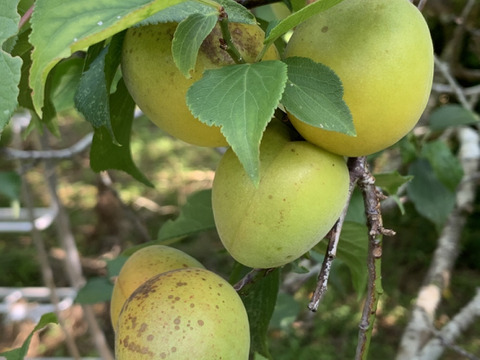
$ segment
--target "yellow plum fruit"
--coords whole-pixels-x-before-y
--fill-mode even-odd
[[[247,266],[254,268],[268,268],[281,266],[298,258],[308,251],[322,239],[332,227],[340,215],[347,201],[349,184],[349,172],[343,157],[332,154],[306,141],[290,141],[288,136],[278,129],[278,124],[274,124],[275,128],[269,126],[263,136],[260,148],[260,181],[257,188],[252,182],[233,151],[229,149],[222,158],[217,168],[212,190],[212,204],[217,231],[224,246],[234,259]]]
[[[193,267],[198,268],[203,268],[203,265],[191,256],[180,250],[171,247],[160,245],[152,245],[139,249],[130,256],[122,267],[114,285],[111,301],[110,314],[113,328],[116,332],[118,318],[124,303],[131,294],[143,283],[150,278],[158,274],[176,269]]]
[[[144,283],[129,297],[120,315],[115,343],[116,360],[158,359],[181,360],[187,359],[204,360],[228,359],[248,360],[250,338],[248,317],[242,301],[232,286],[222,278],[213,272],[203,269],[190,268],[175,270],[155,276]]]
[[[209,126],[201,122],[192,115],[186,104],[185,96],[189,87],[203,76],[204,70],[235,64],[228,53],[220,48],[221,31],[218,23],[200,47],[195,68],[188,80],[175,65],[171,51],[172,41],[177,23],[162,23],[158,24],[131,28],[127,31],[123,46],[121,67],[127,88],[138,106],[143,111],[147,117],[167,133],[188,143],[201,146],[226,146],[227,143],[218,126]],[[230,22],[229,26],[233,41],[246,62],[254,62],[263,47],[264,33],[260,26]],[[264,60],[279,59],[278,51],[272,45],[264,55]]]
[[[340,77],[344,88],[344,100],[350,109],[358,136],[352,137],[341,133],[324,130],[304,123],[291,114],[288,115],[292,123],[305,139],[334,153],[349,156],[364,156],[380,151],[394,144],[410,131],[416,124],[425,108],[431,90],[433,74],[433,48],[429,29],[422,15],[414,5],[405,0],[346,0],[331,8],[314,16],[298,26],[294,31],[285,50],[285,57],[305,57],[328,66]]]

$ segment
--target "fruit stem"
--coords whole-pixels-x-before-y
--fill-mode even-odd
[[[232,39],[228,24],[229,24],[228,15],[225,11],[223,6],[219,12],[219,16],[218,19],[220,26],[222,34],[222,38],[220,40],[220,47],[227,52],[236,64],[242,64],[246,63],[243,57],[235,46]]]

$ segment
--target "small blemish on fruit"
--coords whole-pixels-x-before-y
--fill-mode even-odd
[[[204,321],[202,320],[198,320],[197,322],[199,326],[203,326],[204,325]]]
[[[135,329],[136,325],[137,325],[136,320],[137,322],[137,318],[136,317],[132,317],[131,319],[131,323],[132,329]]]
[[[325,33],[329,30],[328,26],[323,26],[325,27],[322,27],[321,31],[324,33]]]
[[[150,335],[147,336],[147,341],[153,341],[154,337],[154,336],[150,334]]]
[[[137,337],[139,337],[143,334],[142,333],[146,331],[148,326],[147,325],[146,323],[142,323],[140,327],[137,332]]]

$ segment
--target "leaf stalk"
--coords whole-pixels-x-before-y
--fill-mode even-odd
[[[246,63],[243,57],[238,50],[233,42],[229,28],[229,24],[228,15],[225,11],[223,6],[219,12],[219,16],[218,19],[220,26],[222,34],[222,38],[220,40],[220,47],[229,54],[236,64],[242,64]]]

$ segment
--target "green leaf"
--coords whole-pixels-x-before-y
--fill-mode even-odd
[[[343,87],[341,81],[335,73],[325,65],[315,62],[310,59],[298,57],[292,57],[284,60],[288,67],[288,81],[281,102],[289,112],[293,114],[300,120],[313,126],[350,135],[356,135],[351,114],[347,105],[343,100]]]
[[[30,75],[30,85],[33,90],[33,103],[36,111],[41,115],[44,96],[44,87],[47,76],[56,63],[76,51],[83,50],[94,44],[106,39],[148,17],[161,10],[180,3],[186,0],[131,0],[127,2],[123,0],[100,0],[90,1],[58,0],[36,0],[35,5],[35,10],[31,19],[32,29],[30,40],[35,49],[32,55],[33,62]]]
[[[398,191],[401,186],[407,183],[413,179],[413,176],[408,176],[401,175],[398,171],[394,171],[389,173],[384,173],[374,174],[375,180],[375,184],[387,192],[388,194],[393,195],[397,194]]]
[[[194,0],[189,0],[170,7],[155,14],[138,24],[141,25],[145,25],[169,22],[175,22],[179,23],[188,17],[193,14],[200,14],[207,15],[211,13],[214,8],[198,1]],[[243,6],[233,0],[217,0],[216,2],[222,6],[223,6],[229,17],[229,21],[233,22],[251,24],[256,24],[255,18],[251,12]]]
[[[4,43],[18,32],[18,26],[20,17],[17,11],[18,0],[0,0],[0,9],[2,9],[2,13],[0,17],[0,78],[2,82],[0,89],[0,137],[3,129],[9,121],[18,104],[17,99],[19,92],[19,84],[21,75],[22,59],[19,57],[14,57],[4,50]]]
[[[267,46],[271,44],[279,37],[285,33],[306,20],[312,16],[328,9],[339,3],[344,0],[318,0],[304,7],[298,11],[290,15],[278,23],[269,33],[264,42]]]
[[[104,170],[115,169],[124,171],[147,186],[154,187],[152,183],[143,175],[135,165],[131,156],[130,141],[131,128],[133,120],[135,104],[127,90],[122,79],[117,86],[117,90],[110,98],[110,118],[114,134],[121,146],[113,144],[108,130],[104,127],[99,128],[95,130],[90,153],[90,166],[94,171],[99,172]]]
[[[105,127],[111,136],[113,142],[118,145],[112,127],[110,116],[110,90],[114,75],[120,63],[123,38],[123,33],[113,37],[109,45],[103,49],[97,57],[92,62],[89,68],[82,76],[74,99],[76,107],[95,128]]]
[[[113,284],[107,278],[103,277],[96,277],[94,278],[90,278],[82,288],[78,292],[76,297],[75,302],[81,304],[92,304],[109,301],[111,299],[111,295],[113,291]]]
[[[31,30],[26,30],[19,33],[17,39],[14,49],[12,51],[12,55],[20,56],[22,60],[21,75],[19,85],[20,90],[18,96],[18,100],[19,106],[28,109],[33,109],[33,105],[31,97],[31,90],[29,87],[29,79],[31,63],[31,53],[33,48],[28,39]]]
[[[419,214],[430,220],[438,226],[442,226],[453,209],[455,204],[455,193],[451,191],[441,183],[436,176],[429,162],[425,159],[418,159],[410,165],[409,174],[414,176],[413,180],[407,185],[407,192],[409,199],[413,202],[415,207]]]
[[[183,206],[178,217],[174,220],[168,220],[160,229],[157,237],[157,241],[164,242],[169,240],[183,237],[207,230],[215,229],[211,200],[211,189],[196,192],[188,197],[186,202]]]
[[[259,180],[259,146],[262,135],[278,104],[285,86],[287,75],[286,64],[280,61],[265,61],[257,63],[232,65],[205,71],[203,78],[193,84],[187,92],[187,103],[194,116],[209,125],[221,126],[221,130],[255,185]]]
[[[82,73],[84,62],[83,58],[73,57],[59,63],[55,68],[52,81],[52,91],[51,98],[56,111],[59,112],[70,110],[75,107],[74,101],[74,97],[79,84]]]
[[[172,53],[175,64],[187,79],[191,77],[190,72],[194,69],[199,49],[202,43],[212,30],[217,22],[218,14],[216,11],[207,15],[199,14],[193,14],[186,19],[179,23],[176,29],[172,43]]]
[[[56,71],[56,67],[50,72],[47,78],[45,86],[45,94],[43,110],[42,116],[39,120],[41,125],[47,127],[51,133],[60,138],[60,130],[56,118],[57,116],[52,97],[53,93],[53,82],[54,74]],[[41,133],[43,130],[42,128],[36,127]]]
[[[467,109],[460,105],[454,104],[448,104],[435,109],[431,114],[429,119],[429,123],[430,127],[433,131],[440,131],[452,126],[457,126],[478,124],[480,117],[475,113]]]
[[[58,325],[58,319],[54,313],[45,313],[41,318],[38,323],[26,339],[21,347],[6,352],[0,353],[0,356],[4,356],[8,360],[22,360],[26,357],[31,340],[35,332],[40,330],[48,325],[53,323]]]
[[[267,333],[269,324],[275,308],[280,282],[280,269],[278,268],[268,273],[266,276],[257,279],[252,285],[248,287],[248,292],[244,293],[241,290],[239,293],[244,303],[249,319],[251,339],[251,351],[256,352],[270,359],[271,357],[268,347],[268,342]]]
[[[294,322],[301,310],[300,305],[294,298],[291,294],[289,294],[279,291],[277,299],[275,309],[270,322],[270,327],[274,329],[286,329]]]
[[[441,140],[426,143],[422,150],[421,155],[429,161],[438,180],[451,191],[454,191],[462,179],[464,172],[459,159],[453,155],[449,147]]]
[[[365,208],[363,196],[359,188],[355,188],[352,194],[347,211],[345,221],[355,222],[361,224],[365,224],[366,222]]]
[[[0,194],[5,196],[12,201],[20,199],[21,187],[21,179],[20,175],[16,172],[10,171],[0,171]]]
[[[129,257],[122,254],[111,260],[107,260],[106,263],[107,270],[107,274],[109,278],[114,277],[119,275],[121,269]]]
[[[256,352],[254,355],[254,360],[267,360],[269,359]]]
[[[417,138],[411,133],[408,134],[398,142],[398,146],[400,150],[400,154],[402,159],[403,164],[407,164],[412,162],[419,157],[419,152],[417,146]]]
[[[399,208],[402,215],[405,214],[405,209],[403,204],[397,194],[401,186],[407,183],[413,179],[413,176],[404,176],[400,174],[396,171],[388,173],[375,174],[375,184],[381,188],[389,194],[390,198],[394,200]]]
[[[345,221],[343,225],[337,250],[337,258],[343,261],[349,268],[352,278],[352,283],[357,293],[362,296],[366,288],[367,280],[367,270],[366,263],[368,247],[368,229],[366,225],[353,222],[349,222]],[[324,240],[314,247],[314,250],[322,254],[324,254],[328,245],[328,241]]]

